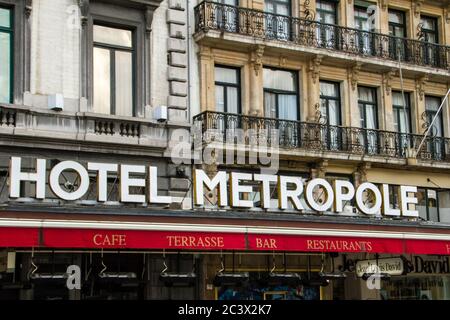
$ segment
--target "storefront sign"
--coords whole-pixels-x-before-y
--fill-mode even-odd
[[[332,211],[338,213],[343,212],[344,203],[354,199],[359,211],[367,215],[373,215],[381,213],[388,216],[418,217],[418,211],[411,208],[418,201],[415,195],[418,187],[410,186],[399,186],[400,209],[392,209],[390,203],[389,185],[384,184],[379,187],[372,183],[368,182],[363,183],[356,187],[348,181],[337,180],[331,185],[327,180],[320,178],[310,180],[305,186],[301,177],[233,172],[218,171],[214,177],[210,178],[203,170],[195,169],[193,173],[194,187],[194,201],[196,205],[204,205],[204,193],[205,189],[213,190],[218,189],[218,205],[236,208],[252,208],[256,204],[251,200],[245,200],[245,196],[254,191],[252,186],[245,184],[251,181],[260,183],[261,208],[270,210],[272,206],[270,184],[276,184],[278,191],[278,204],[277,209],[283,210],[288,209],[288,203],[292,203],[295,209],[300,211],[305,210],[300,199],[304,198],[311,209],[318,212]],[[151,166],[88,162],[86,167],[75,161],[62,161],[51,168],[46,168],[46,159],[36,159],[35,172],[22,171],[21,157],[12,157],[10,163],[9,186],[9,197],[14,198],[20,198],[20,184],[24,181],[34,182],[35,188],[34,197],[38,199],[46,199],[47,169],[51,169],[48,178],[48,185],[56,197],[68,201],[80,200],[88,191],[90,186],[89,172],[96,173],[97,201],[102,202],[107,202],[107,179],[108,173],[116,173],[119,178],[120,201],[124,203],[157,204],[169,204],[173,201],[171,197],[158,195],[158,186],[157,167]],[[75,172],[78,177],[78,187],[68,190],[60,184],[60,176],[66,171]],[[131,193],[131,187],[139,187],[145,189],[144,193]],[[319,187],[323,193],[326,199],[317,200],[316,194]],[[372,204],[368,206],[365,194],[372,194]]]
[[[93,248],[118,249],[122,248],[135,249],[165,249],[208,250],[242,250],[246,249],[245,234],[227,233],[176,232],[153,231],[131,230],[94,230],[72,229],[45,229],[43,232],[43,241],[45,246],[59,248]]]
[[[401,258],[382,258],[377,260],[376,259],[370,260],[360,260],[356,262],[355,272],[358,277],[362,277],[366,273],[378,273],[376,272],[384,273],[395,276],[401,275],[405,273],[404,263]]]
[[[403,242],[399,239],[390,239],[347,237],[329,237],[307,236],[273,235],[258,235],[250,234],[248,237],[248,245],[250,250],[265,250],[288,251],[326,252],[367,252],[390,253],[401,253],[403,250]]]
[[[450,241],[440,240],[406,240],[406,251],[417,254],[427,254],[446,255],[450,255]]]
[[[320,178],[312,179],[305,185],[300,177],[242,173],[219,171],[211,178],[202,170],[195,169],[194,174],[194,204],[204,206],[204,193],[205,187],[210,190],[218,189],[218,205],[239,208],[253,208],[255,203],[251,200],[244,200],[249,193],[253,192],[253,187],[245,183],[257,181],[260,185],[261,208],[272,209],[270,183],[276,184],[278,192],[278,209],[288,209],[288,202],[292,203],[295,209],[301,211],[305,209],[300,201],[301,197],[305,199],[309,207],[318,212],[332,211],[338,213],[343,212],[343,203],[354,199],[359,210],[366,215],[374,215],[380,213],[390,216],[418,217],[418,211],[410,209],[410,204],[417,204],[417,199],[414,195],[417,191],[417,187],[409,186],[399,186],[400,209],[392,209],[390,203],[389,185],[384,184],[379,188],[374,184],[367,182],[360,184],[356,189],[350,181],[337,180],[331,185],[327,180]],[[364,193],[372,193],[374,201],[371,206],[366,205]],[[325,196],[325,200],[318,201],[315,194],[318,187]],[[230,196],[228,201],[228,191]]]
[[[447,256],[436,257],[430,256],[432,257],[424,256],[413,256],[413,273],[432,274],[446,274],[450,273],[450,262],[449,264],[450,258]]]

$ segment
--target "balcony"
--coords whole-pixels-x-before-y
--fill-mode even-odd
[[[210,30],[214,30],[248,36],[265,41],[272,40],[295,44],[305,47],[323,49],[365,57],[370,57],[397,62],[401,61],[410,65],[438,68],[439,69],[450,70],[450,47],[417,40],[396,37],[384,34],[359,30],[351,28],[322,23],[316,21],[268,13],[252,9],[237,7],[208,1],[204,1],[195,7],[195,31],[206,33]]]
[[[293,150],[303,150],[306,156],[319,156],[324,153],[352,154],[360,156],[381,157],[385,159],[407,159],[408,148],[417,149],[424,135],[419,135],[353,127],[333,126],[317,123],[283,120],[217,112],[206,111],[194,117],[194,134],[195,142],[204,145],[211,142],[224,143],[236,145],[253,146],[258,143],[270,147],[279,148],[279,153],[293,154]],[[421,160],[444,162],[450,163],[450,138],[428,137],[416,157]],[[349,157],[337,157],[346,159]]]

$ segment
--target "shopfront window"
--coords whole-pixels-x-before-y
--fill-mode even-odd
[[[13,27],[13,21],[12,10],[7,8],[0,7],[0,103],[12,103],[13,91],[13,34],[14,36]]]
[[[93,31],[94,46],[93,50],[94,80],[94,111],[99,113],[126,116],[134,116],[134,55],[133,32],[130,30],[95,24]]]
[[[446,189],[436,189],[418,188],[417,196],[418,202],[416,209],[419,211],[419,215],[422,219],[431,221],[440,222],[450,222],[450,190]]]

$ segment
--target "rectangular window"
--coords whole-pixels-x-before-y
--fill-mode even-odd
[[[290,20],[289,16],[291,16],[291,0],[265,0],[265,11],[270,14],[266,14],[266,26],[267,36],[272,37],[279,40],[288,40],[290,37]]]
[[[263,72],[264,84],[264,99],[265,113],[266,117],[288,120],[299,120],[298,107],[298,94],[297,77],[296,72],[264,68]]]
[[[424,64],[431,65],[439,65],[439,52],[438,48],[435,44],[439,44],[438,26],[437,22],[437,18],[426,16],[421,16],[421,28],[423,39],[426,43],[423,48],[423,52]]]
[[[374,43],[374,39],[373,34],[369,32],[373,30],[373,26],[369,19],[370,17],[368,8],[368,4],[354,5],[354,15],[355,29],[357,29],[356,37],[355,41],[359,52],[363,54],[371,55],[373,53]]]
[[[13,17],[11,9],[5,8],[0,7],[0,103],[12,103],[13,97],[13,38],[14,34]]]
[[[237,114],[241,113],[240,96],[240,70],[237,68],[226,67],[220,66],[215,66],[215,89],[216,111]]]
[[[333,1],[321,0],[316,0],[316,20],[321,24],[317,24],[316,36],[318,43],[321,47],[330,48],[336,48],[338,44],[337,40],[338,30],[334,25],[337,25],[337,2]]]
[[[324,120],[323,122],[327,125],[326,130],[322,130],[322,140],[325,146],[330,150],[341,150],[342,140],[342,132],[340,127],[341,123],[341,114],[340,91],[340,83],[325,81],[320,81],[320,99],[321,115]]]
[[[425,103],[426,115],[427,123],[430,124],[435,117],[440,106],[441,102],[441,98],[437,97],[427,96],[425,98]],[[433,124],[433,127],[430,134],[431,136],[440,137],[444,137],[443,124],[442,109],[441,111],[437,117]]]
[[[124,116],[134,116],[134,49],[133,32],[129,30],[95,24],[93,28],[94,50],[93,55],[94,77],[94,112]]]
[[[388,9],[388,15],[389,35],[393,37],[389,37],[389,49],[390,55],[394,60],[398,60],[399,58],[403,61],[407,60],[407,42],[403,39],[407,37],[406,26],[406,16],[404,12],[396,10]]]
[[[404,102],[403,100],[403,96],[402,92],[393,91],[392,96],[393,102],[394,124],[395,131],[401,133],[411,133],[411,122],[410,93],[404,93]],[[406,115],[405,113],[406,110]]]
[[[417,197],[418,203],[415,209],[419,211],[419,215],[422,219],[436,222],[440,222],[440,203],[439,199],[440,193],[435,189],[418,188]]]
[[[358,86],[358,103],[360,115],[360,125],[362,129],[363,128],[360,139],[368,154],[378,154],[378,132],[376,129],[378,128],[377,109],[377,98],[376,89],[374,88]]]

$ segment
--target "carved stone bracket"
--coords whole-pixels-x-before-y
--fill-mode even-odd
[[[371,168],[371,164],[369,163],[362,163],[358,165],[358,166],[355,173],[359,179],[354,179],[357,180],[357,185],[361,184],[362,183],[367,182],[367,176],[368,170]]]
[[[359,79],[359,74],[362,64],[359,62],[352,66],[354,67],[349,68],[348,72],[349,80],[353,90],[356,90],[358,81]]]
[[[253,62],[253,67],[255,71],[255,75],[258,76],[260,71],[261,70],[262,70],[263,63],[262,60],[265,46],[263,45],[258,45],[254,51],[252,52],[251,59],[252,64]]]
[[[420,15],[421,10],[424,0],[413,0],[413,1],[412,5],[415,17],[418,18]]]
[[[25,15],[27,19],[29,19],[31,15],[32,9],[32,0],[26,0],[25,3]]]
[[[89,0],[78,0],[78,3],[80,10],[81,15],[80,20],[81,18],[81,24],[83,27],[87,25],[89,12]]]
[[[328,164],[328,160],[323,160],[316,162],[313,168],[311,168],[311,177],[314,178],[325,178],[327,170]]]
[[[383,10],[387,10],[388,6],[388,0],[382,0],[380,1],[380,5],[382,9]]]
[[[392,91],[392,81],[396,73],[396,70],[390,70],[390,71],[383,74],[383,84],[387,95],[390,95]]]
[[[421,77],[416,79],[415,88],[416,86],[416,91],[419,95],[420,100],[422,101],[424,99],[425,89],[425,85],[427,80],[428,82],[428,75],[425,75]]]
[[[310,62],[309,70],[311,74],[312,80],[313,78],[313,83],[315,84],[320,74],[320,67],[323,57],[322,55],[316,55]]]
[[[445,21],[447,24],[450,23],[450,2],[446,8],[444,8],[444,17]]]
[[[151,33],[152,29],[152,24],[154,12],[156,8],[155,8],[151,6],[147,6],[146,8],[145,17],[145,23],[146,33],[149,34]]]

